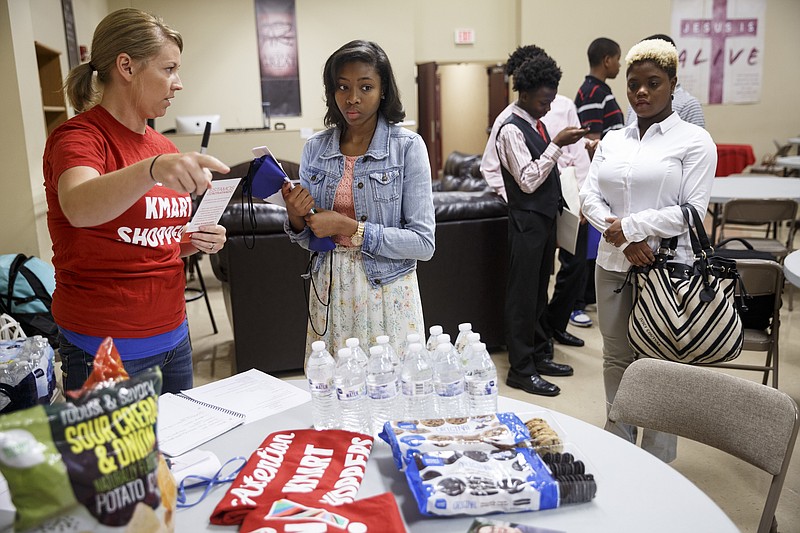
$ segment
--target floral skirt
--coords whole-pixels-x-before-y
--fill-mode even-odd
[[[313,275],[313,281],[309,296],[309,321],[306,346],[306,360],[310,351],[311,342],[323,339],[329,352],[336,357],[336,352],[344,347],[347,338],[356,337],[368,355],[370,347],[376,345],[376,336],[389,335],[391,345],[398,351],[409,333],[419,333],[424,339],[424,324],[422,307],[416,272],[412,271],[390,283],[374,287],[370,283],[365,272],[360,248],[338,246],[325,259],[319,271]],[[330,302],[329,310],[319,301]]]

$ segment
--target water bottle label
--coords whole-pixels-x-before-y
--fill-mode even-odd
[[[375,400],[386,399],[390,399],[396,397],[397,393],[397,385],[395,380],[389,383],[378,385],[367,385],[367,393],[370,398]]]
[[[425,380],[427,381],[411,382],[404,381],[402,384],[402,391],[405,396],[426,396],[433,393],[433,385],[431,380]]]
[[[491,380],[487,381],[473,381],[469,382],[468,387],[468,391],[470,395],[476,396],[480,396],[496,394],[498,391],[497,383],[496,380]]]
[[[366,388],[364,384],[360,384],[353,387],[347,388],[337,388],[336,390],[339,401],[348,401],[357,400],[365,397],[366,393]]]
[[[317,381],[310,379],[308,381],[309,385],[309,389],[311,393],[327,393],[331,390],[331,386],[330,382],[324,381]]]
[[[436,394],[439,396],[450,397],[454,397],[460,395],[465,392],[465,384],[463,379],[448,383],[436,383],[435,388]]]

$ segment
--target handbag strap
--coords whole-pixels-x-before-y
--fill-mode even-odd
[[[685,203],[680,206],[682,210],[684,218],[688,226],[688,231],[693,251],[697,259],[703,258],[707,258],[713,255],[714,251],[697,210],[691,204]]]
[[[755,250],[753,246],[750,242],[745,239],[737,237],[733,237],[724,240],[717,243],[716,248],[719,249],[723,247],[727,244],[731,242],[738,242],[742,244],[747,250],[751,251]]]

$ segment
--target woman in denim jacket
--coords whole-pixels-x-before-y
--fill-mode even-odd
[[[346,338],[354,337],[372,345],[378,335],[388,335],[395,345],[403,343],[409,333],[424,333],[423,313],[416,274],[416,260],[429,260],[434,252],[435,219],[432,198],[430,167],[425,145],[420,136],[397,125],[405,116],[390,63],[384,51],[376,43],[358,40],[346,44],[328,58],[323,73],[326,96],[325,130],[311,137],[304,148],[300,166],[300,186],[291,189],[288,184],[282,188],[289,216],[284,226],[292,241],[307,249],[312,233],[318,237],[331,237],[337,246],[333,251],[312,256],[312,291],[317,295],[310,298],[307,355],[314,340],[323,340],[332,352],[344,347]]]

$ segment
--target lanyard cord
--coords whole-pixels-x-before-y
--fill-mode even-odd
[[[332,252],[328,252],[330,261],[329,268],[329,282],[327,298],[327,303],[321,299],[311,270],[318,253],[314,252],[311,256],[305,273],[300,276],[305,280],[310,280],[310,284],[314,291],[314,294],[317,300],[326,310],[324,330],[320,333],[315,326],[311,315],[309,293],[308,287],[303,283],[304,294],[305,298],[309,323],[312,329],[319,337],[323,337],[327,332],[328,328],[331,296],[333,275]]]

